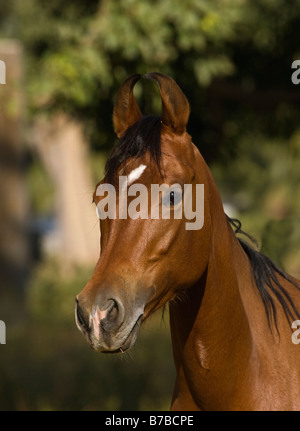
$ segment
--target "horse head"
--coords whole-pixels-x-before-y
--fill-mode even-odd
[[[94,349],[103,352],[123,352],[134,344],[141,323],[153,312],[179,296],[199,279],[207,266],[210,244],[210,224],[208,195],[202,192],[210,172],[186,130],[190,112],[190,107],[185,95],[173,79],[160,73],[149,73],[142,78],[154,80],[158,86],[162,101],[161,117],[143,117],[133,94],[134,85],[143,77],[137,74],[128,78],[119,89],[113,112],[113,123],[115,132],[119,139],[108,161],[105,178],[97,184],[93,198],[100,212],[105,212],[105,205],[114,204],[114,208],[107,212],[105,218],[100,215],[101,245],[101,255],[91,278],[76,299],[76,323]],[[199,215],[202,211],[202,222],[194,226],[191,220]],[[108,195],[111,191],[113,199],[108,203]],[[169,217],[162,216],[166,208]],[[199,190],[203,193],[199,203]],[[196,187],[204,184],[201,190]]]

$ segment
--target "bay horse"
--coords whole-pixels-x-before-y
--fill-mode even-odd
[[[97,185],[92,198],[96,205],[105,197],[97,194],[97,187],[105,183],[117,186],[117,176],[128,174],[131,183],[138,181],[150,189],[151,184],[204,184],[204,224],[200,230],[187,230],[185,218],[104,218],[100,220],[101,240],[101,252],[92,277],[76,298],[76,323],[92,348],[100,352],[115,353],[125,352],[134,344],[141,324],[155,311],[169,303],[170,326],[176,374],[171,410],[300,410],[300,346],[292,342],[292,329],[295,319],[299,319],[300,297],[298,281],[284,272],[247,241],[236,235],[243,232],[239,223],[225,215],[220,196],[210,170],[186,130],[190,109],[187,98],[173,79],[155,71],[143,76],[138,74],[129,77],[120,88],[113,111],[113,124],[118,140],[106,164],[105,178]],[[157,83],[162,101],[161,116],[143,116],[134,97],[133,88],[141,78],[150,79]],[[174,191],[169,190],[169,205],[174,207]],[[193,195],[193,206],[197,196]]]

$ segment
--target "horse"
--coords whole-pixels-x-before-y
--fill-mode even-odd
[[[209,168],[187,131],[190,106],[185,94],[172,78],[156,71],[145,75],[135,74],[126,79],[119,89],[113,111],[113,126],[118,140],[107,161],[104,179],[97,184],[93,196],[93,202],[98,206],[108,195],[97,193],[100,185],[107,184],[118,188],[118,177],[123,176],[128,180],[116,196],[116,217],[100,217],[101,245],[100,256],[91,278],[76,298],[76,324],[93,349],[105,353],[123,353],[132,347],[136,340],[140,326],[152,313],[168,304],[172,347],[176,373],[176,379],[170,408],[175,411],[220,410],[300,410],[300,347],[292,339],[293,329],[299,326],[300,289],[298,280],[283,271],[257,249],[247,237],[241,238],[242,231],[240,222],[227,216],[224,211],[222,200]],[[160,196],[159,206],[167,199],[170,211],[170,218],[152,217],[149,209],[148,217],[120,217],[121,198],[130,184],[134,185],[138,182],[150,192],[152,184],[165,184],[169,186]],[[176,203],[174,185],[205,185],[202,206],[204,221],[200,229],[187,229],[188,218],[175,216]],[[134,86],[141,79],[150,79],[157,84],[162,103],[161,116],[142,115],[133,92]],[[197,196],[194,188],[190,198],[195,209]],[[127,197],[127,207],[133,202],[134,193]]]

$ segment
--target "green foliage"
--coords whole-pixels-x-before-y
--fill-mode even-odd
[[[27,93],[30,110],[35,114],[40,111],[65,110],[89,124],[93,146],[97,149],[111,147],[113,140],[111,117],[114,96],[122,80],[132,73],[157,70],[175,77],[188,95],[192,108],[190,128],[196,142],[200,142],[205,156],[219,155],[220,140],[216,140],[218,134],[214,107],[208,111],[209,93],[205,91],[217,82],[234,83],[247,94],[264,89],[290,90],[291,62],[300,55],[297,40],[300,16],[300,12],[296,2],[287,3],[281,0],[259,2],[248,0],[191,0],[183,2],[179,0],[147,1],[136,0],[96,1],[84,2],[80,1],[68,2],[37,0],[13,0],[2,15],[3,26],[2,35],[21,38],[25,46],[27,73]],[[292,114],[293,108],[290,103],[284,115],[279,115],[279,121],[273,122],[274,108],[256,123],[257,128],[278,133],[287,122],[292,127],[297,121]],[[240,110],[240,103],[234,106],[227,100],[221,100],[227,119],[239,117],[247,128],[256,116],[256,110]],[[233,148],[239,135],[229,141],[229,150]],[[219,148],[209,148],[213,145]]]
[[[30,203],[31,201],[32,209],[33,213],[37,215],[46,215],[53,212],[54,194],[54,188],[48,176],[38,160],[34,160],[30,165],[26,175],[27,187]]]
[[[66,268],[62,267],[59,261],[55,259],[49,259],[49,260],[37,266],[33,273],[27,297],[27,306],[30,314],[37,323],[42,322],[46,323],[50,321],[54,324],[68,325],[68,322],[74,324],[74,310],[72,306],[75,302],[75,297],[82,289],[93,272],[91,268],[84,268],[71,266]]]
[[[300,134],[297,130],[288,141],[280,140],[269,140],[254,131],[244,136],[237,148],[238,156],[223,163],[215,164],[212,169],[216,180],[225,202],[229,203],[236,209],[238,217],[243,221],[244,229],[260,240],[261,246],[261,251],[270,257],[279,265],[296,276],[300,277],[300,251],[299,247],[300,239],[300,203],[299,199],[300,193],[300,160],[299,156],[300,140]]]
[[[175,375],[172,360],[171,346],[167,315],[162,321],[160,312],[142,326],[136,345],[130,352],[122,355],[105,355],[92,351],[76,327],[74,317],[74,298],[82,288],[91,274],[91,268],[70,268],[63,271],[58,262],[50,261],[42,264],[33,275],[28,292],[27,301],[27,316],[18,325],[14,324],[16,316],[12,315],[7,320],[7,343],[1,351],[0,364],[0,410],[169,410]],[[11,313],[19,313],[14,308]]]
[[[77,329],[58,325],[50,320],[47,325],[27,324],[13,330],[8,326],[9,341],[0,357],[0,391],[1,401],[0,410],[29,410],[33,411],[50,410],[169,410],[174,378],[174,372],[170,350],[170,338],[165,328],[159,323],[148,333],[142,330],[136,346],[130,354],[114,357],[100,354],[88,349],[85,341]],[[156,346],[149,350],[149,345]]]

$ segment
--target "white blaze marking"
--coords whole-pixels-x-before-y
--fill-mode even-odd
[[[120,176],[119,179],[119,184],[121,192],[120,196],[121,196],[119,203],[120,206],[119,211],[119,215],[120,219],[127,219],[127,188],[135,181],[140,177],[146,168],[146,165],[141,164],[140,166],[131,171],[127,177],[125,176]]]
[[[140,177],[146,168],[146,165],[141,164],[140,166],[136,168],[132,171],[129,173],[127,181],[128,185],[129,186]]]

